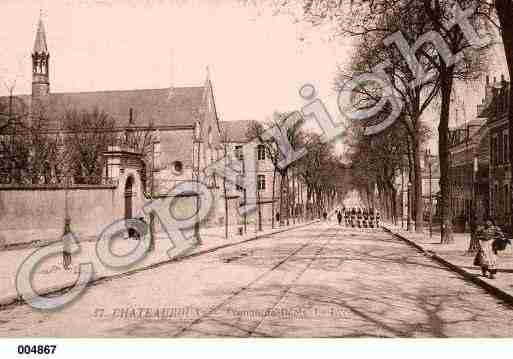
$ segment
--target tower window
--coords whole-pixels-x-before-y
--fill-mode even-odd
[[[265,175],[257,175],[257,185],[259,190],[265,190],[266,188],[266,186]]]
[[[257,146],[257,156],[258,160],[265,160],[265,149],[264,145],[261,144]]]
[[[242,160],[243,158],[243,154],[242,145],[236,145],[234,148],[235,156],[237,159]]]

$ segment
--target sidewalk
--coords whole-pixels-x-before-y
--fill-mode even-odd
[[[482,276],[480,268],[473,265],[474,255],[466,254],[469,247],[470,237],[470,233],[454,233],[454,243],[450,244],[441,244],[440,233],[433,233],[432,239],[426,230],[422,233],[409,232],[399,226],[384,222],[382,224],[383,228],[400,237],[412,245],[425,252],[433,258],[499,297],[513,305],[513,250],[510,245],[504,251],[499,252],[497,260],[498,264],[498,272],[495,279],[490,279]]]
[[[94,269],[93,282],[110,277],[129,274],[172,261],[166,253],[172,247],[169,238],[164,234],[157,234],[154,250],[141,261],[125,270],[117,270],[106,267],[98,258],[95,251],[96,241],[79,241],[80,251],[72,257],[72,269],[67,271],[63,269],[62,254],[49,257],[37,267],[34,273],[33,288],[41,295],[47,294],[73,286],[78,277],[80,263],[92,263]],[[246,235],[240,236],[233,233],[237,226],[231,226],[228,240],[224,236],[224,227],[205,228],[200,231],[202,243],[183,258],[197,255],[224,247],[255,239],[308,225],[317,221],[310,221],[303,223],[271,229],[269,223],[262,232],[256,233],[253,227],[248,226]],[[16,276],[19,266],[34,252],[40,248],[26,248],[16,250],[0,251],[0,307],[12,304],[20,301],[16,289]],[[127,254],[137,247],[138,240],[120,239],[112,241],[112,252],[117,255]],[[55,243],[51,245],[61,249],[62,243]]]

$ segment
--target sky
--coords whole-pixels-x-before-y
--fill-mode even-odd
[[[349,39],[333,38],[333,29],[327,25],[315,27],[301,20],[294,9],[287,13],[277,13],[272,6],[253,5],[261,0],[249,1],[250,5],[243,5],[237,0],[47,0],[1,0],[0,8],[0,95],[7,94],[7,87],[15,82],[15,93],[30,93],[31,79],[31,62],[30,57],[41,9],[43,14],[50,54],[50,84],[52,92],[71,92],[124,89],[165,88],[172,86],[197,86],[203,84],[208,72],[213,83],[219,119],[228,121],[250,119],[265,121],[276,111],[299,110],[305,103],[297,91],[306,83],[315,85],[319,97],[336,120],[343,120],[337,111],[334,79],[338,68],[347,65],[353,50]],[[462,123],[475,117],[475,107],[481,100],[484,89],[483,80],[470,88],[464,85],[457,88],[456,98],[462,108],[457,119],[453,115],[452,123]],[[504,68],[503,55],[499,49],[490,75],[499,77]],[[436,152],[436,134],[437,116],[431,111],[425,119],[431,126],[435,135],[428,145]]]
[[[299,108],[303,103],[297,92],[304,83],[313,83],[332,109],[336,98],[332,90],[337,66],[348,59],[348,46],[340,41],[329,41],[322,31],[311,31],[310,26],[286,14],[274,15],[271,8],[239,5],[237,1],[170,1],[164,0],[144,1],[97,1],[93,0],[61,1],[4,1],[0,3],[0,81],[11,83],[16,80],[16,93],[30,93],[31,77],[30,53],[33,46],[39,15],[42,8],[50,55],[51,92],[68,92],[125,89],[164,88],[171,86],[195,86],[204,84],[208,67],[214,88],[217,108],[220,118],[228,121],[246,119],[264,120],[275,111],[287,111]],[[6,87],[2,86],[0,94],[6,94]]]

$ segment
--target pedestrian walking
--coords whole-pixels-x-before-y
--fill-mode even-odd
[[[342,213],[339,211],[337,211],[337,218],[339,226],[341,225],[342,219]]]
[[[481,267],[482,275],[486,277],[489,271],[489,278],[494,279],[497,272],[497,258],[496,253],[493,249],[493,244],[496,239],[504,240],[504,235],[500,229],[494,223],[492,219],[488,218],[485,222],[484,226],[479,226],[476,230],[476,234],[479,240],[480,248],[474,260],[474,264]]]

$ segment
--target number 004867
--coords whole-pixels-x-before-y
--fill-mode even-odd
[[[54,354],[57,346],[55,345],[18,345],[18,354]]]

